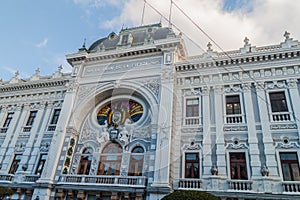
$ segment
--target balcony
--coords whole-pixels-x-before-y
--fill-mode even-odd
[[[47,131],[51,132],[55,131],[56,127],[56,125],[49,125]]]
[[[282,183],[283,187],[283,191],[287,193],[299,193],[300,191],[300,181],[285,181]]]
[[[189,118],[185,118],[184,121],[185,125],[188,126],[196,126],[200,124],[200,118],[198,117],[187,117]]]
[[[4,128],[0,128],[0,133],[6,133],[8,129],[7,127],[2,127]]]
[[[233,114],[231,115],[226,115],[225,118],[225,122],[228,124],[237,124],[244,123],[244,115],[240,114]]]
[[[24,133],[29,132],[31,131],[31,126],[27,127],[23,127],[23,132],[26,132]]]
[[[272,116],[270,117],[272,122],[286,122],[293,121],[291,117],[292,116],[290,112],[274,112],[270,114]]]
[[[126,177],[120,176],[94,176],[74,175],[62,175],[61,177],[60,175],[59,183],[64,184],[89,184],[102,186],[100,185],[120,186],[126,186],[133,187],[131,186],[138,187],[145,187],[147,183],[146,178],[147,177],[135,176],[124,176]]]
[[[176,181],[174,181],[174,189],[185,190],[198,190],[202,188],[202,181],[199,179],[190,179],[184,178],[186,179],[180,179]]]
[[[228,188],[229,190],[240,191],[251,191],[252,189],[252,181],[246,180],[229,180],[228,183]]]
[[[13,180],[14,176],[15,175],[9,174],[4,174],[0,175],[0,182],[11,182]]]
[[[34,183],[41,177],[38,175],[26,175],[24,178],[24,182]]]

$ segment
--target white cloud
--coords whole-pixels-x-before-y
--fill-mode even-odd
[[[41,42],[35,45],[37,48],[42,48],[46,46],[47,46],[48,42],[48,38],[43,38],[45,39]]]
[[[224,10],[224,0],[172,0],[179,6],[212,38],[225,50],[237,49],[243,46],[243,41],[246,36],[250,39],[250,43],[255,46],[278,44],[284,40],[283,34],[286,30],[290,32],[292,37],[300,40],[300,27],[297,20],[300,18],[300,4],[295,2],[278,0],[256,0],[251,2],[251,5],[245,3],[246,8],[241,8],[229,12]],[[138,0],[127,0],[123,6],[121,13],[118,17],[109,20],[104,23],[106,27],[111,27],[120,28],[123,23],[126,26],[141,25],[142,12],[144,1]],[[179,12],[174,5],[172,11],[172,22],[181,29],[184,33],[188,35],[204,49],[209,40],[205,35],[192,25],[190,21]],[[152,5],[160,11],[164,16],[169,17],[170,1],[152,0],[146,0]],[[148,6],[146,6],[144,24],[156,23],[160,21],[161,17]],[[222,51],[214,45],[213,50]],[[193,54],[199,51],[192,47]],[[169,24],[163,20],[164,26]]]
[[[107,5],[119,6],[121,2],[120,0],[73,0],[74,3],[81,6],[86,6],[95,8],[99,8],[104,6]]]

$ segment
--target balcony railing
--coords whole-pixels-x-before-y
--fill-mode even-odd
[[[30,132],[31,130],[31,126],[29,127],[23,127],[23,132]]]
[[[15,175],[9,174],[3,174],[1,175],[0,176],[0,181],[7,181],[11,182],[13,180],[14,176]]]
[[[199,179],[179,179],[178,182],[178,189],[190,189],[188,190],[196,189],[200,189],[202,186],[202,181]]]
[[[300,192],[300,181],[285,181],[282,183],[283,187],[283,191],[286,192]]]
[[[6,133],[8,129],[7,127],[2,127],[4,128],[0,128],[0,133]]]
[[[252,190],[252,181],[246,180],[229,180],[228,183],[228,189],[238,191],[248,191]]]
[[[185,118],[185,125],[188,126],[199,125],[200,123],[200,118],[198,117],[187,117],[189,118]]]
[[[244,115],[240,114],[233,114],[231,115],[227,115],[225,116],[225,120],[227,124],[235,124],[244,123]]]
[[[60,178],[59,182],[64,184],[67,183],[72,184],[81,183],[97,185],[115,185],[134,186],[146,186],[146,177],[136,176],[129,176],[125,177],[121,176],[94,176],[74,175],[61,175]]]
[[[49,125],[47,131],[55,131],[56,127],[56,125]]]
[[[292,116],[290,112],[274,112],[270,114],[271,116],[272,123],[273,122],[282,122],[293,121],[291,117]]]
[[[33,183],[37,181],[40,177],[39,175],[26,175],[24,178],[24,182],[32,182]]]

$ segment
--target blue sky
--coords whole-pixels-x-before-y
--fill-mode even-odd
[[[140,25],[143,4],[144,0],[51,0],[47,1],[35,0],[11,0],[1,2],[0,33],[0,80],[9,81],[18,69],[20,78],[27,78],[34,74],[38,67],[41,75],[50,75],[54,73],[59,65],[63,65],[65,72],[71,70],[65,59],[66,54],[75,53],[81,46],[85,38],[88,47],[94,41],[109,34],[112,30],[118,33],[124,23],[125,27]],[[243,36],[250,36],[258,43],[281,42],[282,35],[286,28],[294,29],[295,33],[300,33],[295,27],[297,17],[293,13],[300,13],[297,6],[289,7],[280,10],[285,5],[275,0],[173,0],[186,11],[204,29],[226,49],[238,48],[242,45]],[[180,15],[174,7],[173,14],[173,22],[199,43],[204,49],[208,40],[199,33],[195,33],[194,27]],[[147,0],[161,11],[164,15],[168,16],[169,0]],[[157,23],[160,19],[159,15],[146,6],[145,23]],[[274,9],[279,9],[277,23],[277,29],[270,25],[273,18],[267,16],[264,21],[260,20],[262,14],[266,12],[272,13]],[[291,14],[295,19],[281,27],[280,20],[292,19]],[[220,21],[216,27],[216,19]]]

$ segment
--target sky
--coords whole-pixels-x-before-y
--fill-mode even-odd
[[[61,64],[64,72],[69,72],[73,69],[66,61],[66,54],[76,53],[86,38],[86,46],[89,47],[93,42],[114,32],[118,33],[123,28],[143,25],[161,22],[165,26],[169,25],[168,19],[170,15],[170,0],[145,0],[149,4],[144,5],[144,0],[51,0],[47,1],[35,0],[10,0],[1,2],[0,13],[0,80],[9,81],[18,70],[21,78],[28,78],[35,74],[35,70],[39,69],[41,76],[52,75]],[[177,7],[181,9],[212,39],[224,50],[233,50],[241,48],[244,44],[244,38],[248,37],[252,46],[262,46],[278,44],[284,41],[283,35],[285,31],[290,32],[293,39],[300,39],[300,28],[299,24],[300,14],[300,0],[173,0],[171,16],[171,22],[176,33],[183,32],[189,55],[200,54],[207,49],[206,45],[211,40],[186,18]],[[222,51],[213,44],[212,48],[217,51]],[[160,14],[153,10],[150,5],[158,10]],[[145,5],[144,15],[142,15],[144,6]]]

